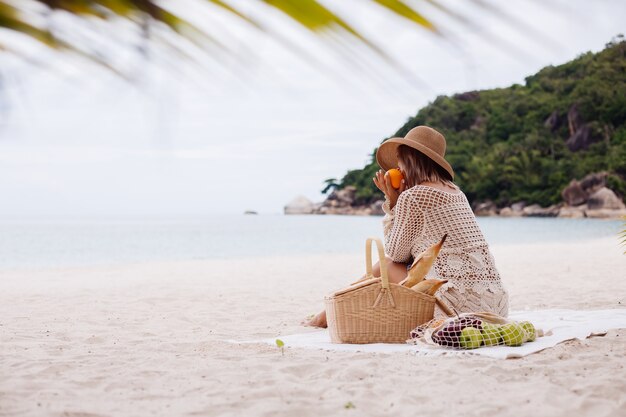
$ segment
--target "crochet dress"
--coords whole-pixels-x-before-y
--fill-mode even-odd
[[[396,262],[409,263],[430,246],[440,241],[444,234],[448,235],[444,244],[434,264],[426,278],[435,279],[447,279],[448,283],[441,287],[436,295],[445,303],[455,309],[458,313],[467,312],[489,311],[505,317],[508,315],[508,294],[503,286],[487,243],[478,225],[474,214],[464,193],[460,191],[449,192],[422,185],[417,185],[401,193],[394,208],[390,210],[390,203],[387,198],[383,205],[384,216],[383,224],[386,255]],[[437,306],[434,317],[441,317],[445,314]]]

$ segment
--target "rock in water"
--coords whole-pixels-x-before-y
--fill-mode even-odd
[[[569,218],[582,218],[586,217],[587,204],[583,204],[578,206],[573,207],[567,206],[562,207],[559,211],[558,217]]]
[[[474,210],[475,215],[478,216],[493,216],[497,215],[497,208],[495,204],[491,201],[488,201],[477,204],[477,205]]]
[[[303,196],[298,196],[289,203],[284,207],[284,214],[312,214],[314,209],[314,203],[310,201],[310,200]]]
[[[544,208],[536,204],[525,207],[522,212],[524,216],[535,217],[556,217],[559,213],[560,205],[554,205]]]

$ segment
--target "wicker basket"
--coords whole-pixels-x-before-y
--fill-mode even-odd
[[[359,344],[374,343],[405,343],[409,337],[410,331],[419,325],[433,319],[436,297],[415,291],[397,284],[389,283],[384,251],[382,242],[377,238],[368,238],[366,242],[366,275],[364,279],[346,288],[325,297],[325,301],[327,321],[332,343],[355,343]],[[372,265],[371,246],[372,241],[376,242],[381,268],[381,278],[374,277],[372,273]]]

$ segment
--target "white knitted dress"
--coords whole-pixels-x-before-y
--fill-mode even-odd
[[[436,294],[439,298],[458,312],[490,311],[505,317],[508,315],[508,294],[503,286],[487,243],[478,225],[474,214],[464,193],[460,191],[448,192],[424,185],[417,185],[401,193],[395,206],[391,210],[388,198],[383,205],[384,216],[383,224],[386,255],[396,262],[409,263],[430,246],[440,241],[444,234],[448,236],[427,278],[449,280]],[[435,317],[443,317],[443,312],[436,307]]]

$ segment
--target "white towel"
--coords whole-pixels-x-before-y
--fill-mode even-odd
[[[471,350],[461,350],[427,345],[395,344],[380,343],[370,344],[332,344],[327,329],[313,330],[302,333],[263,339],[243,341],[224,340],[233,343],[265,343],[276,345],[276,339],[281,339],[286,347],[320,349],[331,351],[376,352],[380,353],[409,352],[419,355],[479,355],[502,359],[522,357],[554,346],[564,341],[575,339],[583,339],[593,335],[604,335],[609,329],[626,328],[626,308],[609,310],[551,310],[521,311],[511,312],[508,317],[513,320],[522,321],[527,320],[533,323],[537,329],[541,329],[549,335],[537,339],[533,342],[528,342],[518,347],[501,346],[489,347],[483,347]]]

